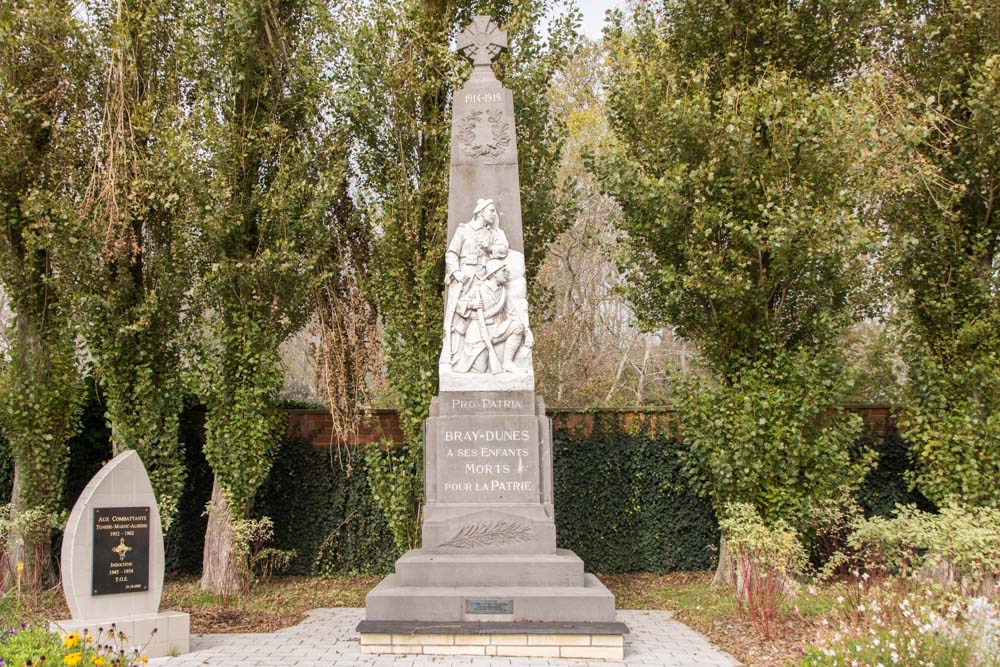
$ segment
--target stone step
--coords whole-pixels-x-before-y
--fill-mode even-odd
[[[561,549],[554,554],[504,555],[436,554],[421,550],[412,550],[403,555],[396,563],[395,570],[401,586],[412,587],[487,587],[507,586],[584,587],[584,563],[573,551]]]
[[[614,595],[592,574],[584,574],[584,585],[579,587],[561,586],[519,586],[512,582],[507,586],[471,587],[403,586],[398,573],[387,577],[366,596],[366,621],[530,621],[582,623],[591,622],[613,622],[615,618]],[[483,610],[501,611],[508,608],[510,613],[477,613]]]

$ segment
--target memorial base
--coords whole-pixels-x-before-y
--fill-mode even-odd
[[[555,623],[477,622],[447,623],[364,621],[357,627],[361,637],[361,651],[367,654],[403,654],[567,658],[620,661],[624,659],[624,634],[629,631],[622,623]]]
[[[592,574],[584,574],[582,586],[520,585],[519,577],[511,580],[514,585],[498,586],[405,586],[398,573],[387,576],[366,596],[366,619],[370,621],[511,621],[578,622],[612,622],[615,618],[614,595]]]
[[[71,619],[50,622],[50,631],[66,634],[74,631],[83,636],[88,630],[97,641],[98,629],[106,632],[114,625],[116,634],[121,631],[128,638],[125,644],[129,649],[134,646],[144,647],[143,654],[150,658],[179,655],[190,651],[190,617],[188,613],[173,611],[162,611],[155,614],[128,615],[101,619],[85,620]]]
[[[593,575],[585,573],[583,561],[571,551],[556,548],[553,496],[551,427],[541,398],[530,391],[482,392],[444,392],[432,401],[429,418],[425,422],[425,502],[422,526],[422,548],[406,552],[395,564],[395,570],[366,596],[366,623],[407,622],[418,625],[500,623],[504,628],[558,624],[582,627],[592,624],[616,624],[614,595]],[[542,655],[562,658],[562,643],[515,647],[515,653],[495,652],[494,646],[508,646],[490,639],[473,651],[480,655]],[[466,644],[411,643],[391,636],[388,643],[371,643],[398,652],[449,654]],[[596,647],[575,637],[565,646],[594,649],[593,654],[564,657],[597,657],[610,652],[607,646]],[[498,635],[520,634],[507,629]]]

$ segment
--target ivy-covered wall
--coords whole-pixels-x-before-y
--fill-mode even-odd
[[[888,516],[898,504],[915,505],[926,511],[935,511],[934,505],[916,490],[911,489],[906,474],[913,469],[909,444],[896,433],[895,429],[891,429],[880,437],[867,436],[859,445],[875,447],[879,455],[876,464],[869,472],[863,485],[858,491],[858,499],[862,509],[867,516],[879,515]]]
[[[284,443],[267,480],[258,492],[253,511],[257,516],[270,516],[274,522],[276,547],[295,550],[297,554],[290,564],[290,574],[333,574],[341,572],[382,573],[390,571],[397,556],[392,535],[385,518],[370,492],[366,476],[364,457],[355,452],[339,460],[333,450],[319,450],[304,438],[292,438]]]
[[[709,504],[692,493],[679,471],[677,454],[681,445],[672,438],[622,428],[613,414],[588,416],[586,429],[562,425],[554,430],[555,498],[559,546],[574,550],[593,572],[660,571],[711,568],[719,532]],[[275,547],[296,550],[289,574],[332,574],[340,572],[389,573],[397,556],[388,526],[371,494],[365,475],[365,458],[356,452],[341,461],[333,451],[312,446],[316,433],[300,433],[284,442],[268,478],[257,494],[253,514],[270,516],[275,522]],[[212,478],[198,446],[201,416],[193,411],[184,419],[188,458],[188,482],[175,525],[169,537],[168,564],[175,571],[199,573],[205,523],[203,511],[210,494]]]
[[[694,493],[681,473],[678,454],[683,445],[674,438],[641,429],[630,432],[621,427],[613,414],[595,414],[592,429],[557,428],[554,433],[554,490],[559,546],[573,550],[583,559],[589,571],[607,573],[642,571],[654,572],[705,569],[713,566],[719,535],[717,523],[709,503]]]
[[[684,444],[669,436],[665,421],[652,412],[649,419],[598,411],[557,415],[554,432],[555,500],[559,546],[576,551],[590,571],[602,573],[704,569],[713,566],[719,530],[709,503],[693,493],[680,470],[678,455]],[[252,513],[275,520],[275,547],[297,551],[290,574],[380,573],[389,572],[396,557],[392,536],[367,484],[364,458],[357,451],[341,460],[330,450],[313,446],[314,434],[300,432],[284,441],[269,477],[257,494]],[[203,410],[191,405],[182,418],[181,436],[186,451],[187,481],[174,526],[167,538],[167,566],[172,571],[194,573],[200,572],[205,524],[204,509],[211,493],[212,476],[201,449]],[[858,446],[874,444],[881,457],[861,492],[860,502],[868,513],[886,514],[898,503],[914,503],[929,508],[931,504],[908,488],[904,473],[911,468],[907,444],[890,430],[888,436],[870,436]],[[84,431],[71,442],[71,467],[64,492],[67,510],[92,475],[112,455],[100,401],[93,397],[84,414]],[[11,471],[9,457],[0,434],[0,489],[9,493]]]

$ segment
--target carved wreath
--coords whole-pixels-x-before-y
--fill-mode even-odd
[[[482,156],[497,157],[505,151],[511,140],[509,128],[509,122],[503,120],[503,114],[501,110],[485,111],[487,121],[490,125],[490,140],[480,143],[477,128],[483,120],[484,110],[478,110],[468,114],[462,119],[458,138],[464,147],[466,154],[473,158]]]
[[[438,545],[442,547],[463,548],[470,548],[531,541],[534,537],[529,526],[500,520],[492,523],[480,522],[464,526],[450,541]]]

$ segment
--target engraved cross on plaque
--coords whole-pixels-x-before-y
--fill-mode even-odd
[[[117,553],[120,561],[123,561],[127,553],[133,549],[125,543],[124,538],[120,538],[120,542],[112,551]]]
[[[489,16],[477,15],[470,24],[457,38],[457,50],[471,60],[475,67],[490,66],[495,59],[507,48],[507,32],[499,29]]]

